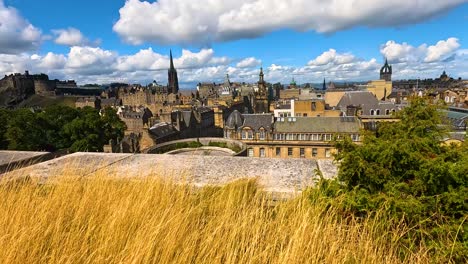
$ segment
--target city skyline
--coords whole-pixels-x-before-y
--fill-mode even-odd
[[[135,0],[125,1],[101,1],[97,3],[86,0],[78,3],[50,0],[47,4],[20,0],[0,0],[0,72],[5,74],[27,70],[49,74],[52,78],[65,79],[75,79],[80,83],[104,83],[116,81],[145,83],[154,80],[166,84],[169,65],[169,50],[172,49],[181,87],[186,88],[197,82],[221,82],[226,74],[230,75],[232,81],[254,82],[258,80],[259,67],[264,66],[266,81],[288,83],[293,77],[299,83],[311,82],[320,83],[324,79],[336,81],[366,81],[378,78],[378,72],[387,57],[394,69],[394,79],[421,78],[435,78],[444,70],[454,78],[468,78],[468,50],[466,45],[468,36],[462,25],[468,21],[468,6],[464,0],[452,0],[439,3],[428,1],[413,1],[409,3],[396,0],[379,3],[372,1],[354,1],[352,6],[343,0],[327,4],[314,1],[296,1],[295,5],[285,6],[283,1],[244,0],[240,1],[224,1],[216,4],[211,1],[171,1],[147,2]]]

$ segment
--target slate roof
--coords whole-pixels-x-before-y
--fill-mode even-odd
[[[280,133],[355,133],[359,132],[360,128],[360,121],[355,117],[296,117],[294,118],[287,118],[276,120],[274,127],[274,131]]]
[[[258,130],[263,127],[264,129],[269,130],[273,127],[273,121],[274,123],[273,115],[271,114],[244,114],[243,116],[244,120],[243,125],[241,128],[248,127],[254,130]]]
[[[346,92],[342,97],[338,104],[339,109],[340,108],[345,108],[350,105],[359,106],[374,106],[378,105],[379,101],[378,100],[371,92],[363,91],[352,91],[350,92]]]
[[[101,106],[121,106],[122,104],[122,100],[120,99],[118,99],[114,97],[115,98],[110,98],[106,99],[108,98],[101,99]]]
[[[244,119],[242,115],[238,110],[234,110],[229,116],[226,122],[225,127],[231,129],[237,129],[237,128],[242,126],[244,122]]]
[[[371,111],[374,110],[375,112],[380,109],[380,116],[384,116],[386,113],[386,109],[391,114],[392,110],[399,111],[403,106],[387,101],[383,102],[379,101],[371,92],[365,91],[352,91],[345,93],[340,101],[337,106],[341,111],[346,111],[347,106],[357,106],[361,107],[362,112],[362,116],[367,116],[371,115]]]
[[[149,130],[151,134],[157,138],[161,138],[177,133],[177,132],[173,127],[173,126],[167,123],[163,122],[155,124],[153,127],[152,126]]]

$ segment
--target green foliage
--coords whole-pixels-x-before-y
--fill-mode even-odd
[[[438,106],[429,104],[421,99],[415,99],[410,105],[398,114],[401,122],[381,124],[376,133],[365,132],[362,144],[358,145],[347,139],[335,143],[338,150],[336,158],[340,165],[338,181],[325,181],[320,184],[319,195],[334,199],[329,202],[342,209],[344,215],[363,216],[382,210],[387,214],[389,224],[398,225],[402,223],[413,228],[401,240],[405,248],[411,249],[422,243],[428,246],[435,258],[441,261],[465,262],[468,255],[468,227],[466,223],[468,212],[467,194],[468,190],[468,144],[446,146],[440,142],[446,132],[441,125]]]
[[[226,148],[230,149],[236,153],[240,152],[242,150],[239,146],[235,145],[229,146],[230,145],[224,142],[209,142],[208,146],[224,148]]]
[[[156,154],[163,154],[174,150],[188,148],[199,148],[203,146],[204,145],[197,141],[193,141],[191,142],[181,142],[174,144],[169,145],[158,149]]]
[[[38,114],[38,118],[42,121],[45,127],[46,138],[49,146],[49,150],[65,149],[72,145],[73,141],[68,137],[64,134],[63,127],[67,124],[71,122],[79,116],[79,111],[73,108],[69,107],[58,105],[46,107],[45,111]]]
[[[124,137],[124,133],[127,128],[124,122],[118,117],[117,112],[112,108],[108,107],[104,109],[103,108],[102,114],[101,112],[103,123],[104,121],[104,129],[105,135],[107,140],[112,139],[121,139]]]
[[[32,111],[28,109],[21,109],[14,112],[9,119],[6,132],[5,137],[8,142],[8,149],[13,150],[19,150],[23,151],[32,150],[44,150],[46,142],[45,136],[45,132],[43,129],[43,125],[40,121]]]
[[[11,113],[8,110],[4,109],[0,109],[0,149],[7,149],[8,147],[8,143],[5,136],[8,126],[8,120]]]
[[[7,148],[11,150],[44,151],[53,151],[61,149],[68,149],[72,151],[102,151],[104,145],[108,143],[111,139],[117,139],[122,138],[126,128],[125,123],[121,121],[114,110],[109,108],[104,110],[101,116],[98,110],[92,108],[76,109],[70,107],[59,105],[53,105],[46,108],[41,112],[35,113],[27,109],[19,109],[14,111],[0,110],[0,148]]]

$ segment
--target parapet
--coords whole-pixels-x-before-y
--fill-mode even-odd
[[[298,193],[306,188],[314,185],[318,179],[317,172],[321,169],[316,161],[305,159],[276,159],[264,158],[196,156],[161,155],[151,154],[118,154],[96,153],[75,153],[7,173],[2,177],[29,177],[44,180],[65,175],[70,175],[82,177],[95,175],[108,176],[119,178],[135,178],[158,177],[182,183],[187,183],[195,186],[222,185],[240,179],[250,179],[255,178],[264,190],[274,193],[291,194]],[[329,175],[329,172],[322,172],[323,175]]]

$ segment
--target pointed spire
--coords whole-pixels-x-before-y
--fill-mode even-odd
[[[323,81],[323,85],[322,89],[325,90],[326,90],[326,82],[325,77]]]
[[[172,51],[170,48],[170,69],[174,69],[175,68],[174,65],[173,60]]]
[[[264,82],[264,77],[263,68],[262,66],[260,71],[259,78],[259,82],[262,83]]]

